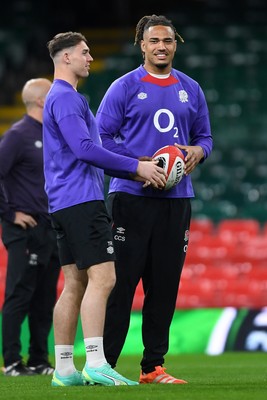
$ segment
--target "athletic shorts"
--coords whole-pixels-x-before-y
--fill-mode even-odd
[[[88,267],[109,261],[115,261],[115,256],[111,228],[111,221],[108,215],[104,201],[99,200],[83,203],[57,211],[51,214],[52,221],[52,225],[56,232],[58,245],[60,262],[62,266],[75,263],[79,269],[87,269]]]

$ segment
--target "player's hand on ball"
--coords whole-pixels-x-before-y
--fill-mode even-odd
[[[175,143],[175,146],[180,149],[185,151],[187,153],[184,160],[185,162],[185,166],[184,171],[185,175],[189,175],[195,168],[203,158],[204,156],[204,152],[202,147],[200,146],[192,146],[182,145]]]
[[[184,155],[180,149],[176,146],[172,145],[167,145],[154,152],[153,159],[159,161],[159,165],[163,168],[166,174],[167,178],[166,185],[164,186],[164,190],[168,190],[173,188],[175,186],[182,180],[184,173]]]
[[[150,181],[146,181],[143,185],[143,188],[152,187],[153,189],[160,190],[164,190],[165,186],[164,184],[164,186],[160,186],[160,187],[156,184],[151,183]]]
[[[158,187],[157,183],[156,185],[153,185],[150,181],[146,180],[143,186],[143,188],[149,187],[153,187],[152,188],[161,190],[165,188],[163,187]],[[141,161],[151,161],[152,159],[152,157],[146,156],[142,156],[138,158]],[[159,165],[159,166],[163,167],[160,165]]]
[[[166,184],[166,174],[163,168],[159,166],[158,167],[158,162],[157,160],[154,160],[150,161],[139,161],[138,167],[137,170],[137,175],[136,179],[134,180],[138,180],[144,182],[147,187],[148,183],[149,181],[151,185],[156,188],[164,188]],[[137,177],[141,178],[142,179],[138,179]]]

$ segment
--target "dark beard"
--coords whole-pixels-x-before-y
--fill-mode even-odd
[[[159,69],[164,69],[170,64],[166,63],[164,64],[156,64],[156,67]]]

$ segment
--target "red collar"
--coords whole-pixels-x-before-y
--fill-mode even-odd
[[[167,78],[163,79],[157,78],[149,74],[148,74],[142,78],[141,77],[141,81],[142,81],[158,85],[163,87],[168,86],[175,84],[179,82],[180,81],[171,75]]]

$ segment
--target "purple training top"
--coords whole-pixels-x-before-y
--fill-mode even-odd
[[[49,213],[84,202],[104,199],[104,169],[112,170],[116,172],[135,173],[138,165],[138,160],[118,155],[103,148],[101,142],[95,119],[84,96],[77,92],[70,84],[63,80],[55,79],[45,101],[43,120],[43,139],[44,161],[45,189],[48,196]]]
[[[142,65],[136,69],[124,75],[111,84],[102,101],[97,112],[96,119],[104,147],[114,152],[136,158],[143,156],[151,156],[160,148],[167,145],[172,145],[176,142],[183,145],[200,145],[203,149],[205,159],[211,152],[213,143],[207,105],[202,89],[196,81],[179,71],[172,69],[170,77],[163,79],[155,78],[147,73]],[[159,191],[149,187],[144,189],[141,183],[129,180],[116,178],[111,179],[109,192],[121,191],[141,196],[156,197],[182,198],[194,197],[194,193],[190,175],[182,178],[181,182],[169,191]]]
[[[10,222],[14,222],[16,211],[20,211],[31,215],[35,217],[40,216],[48,218],[48,213],[47,196],[44,189],[43,158],[42,124],[28,115],[26,113],[22,118],[11,126],[5,133],[0,142],[0,219],[6,220]]]

